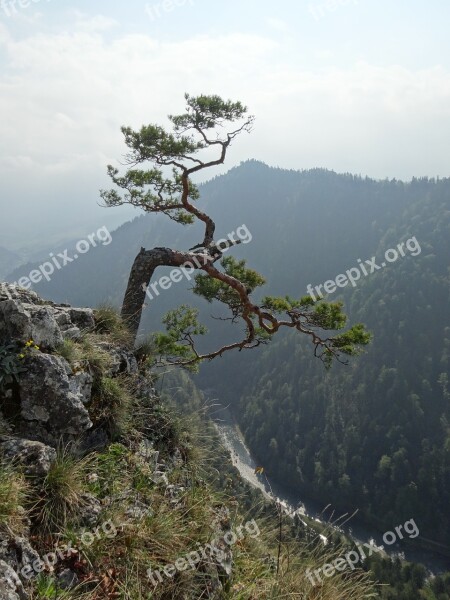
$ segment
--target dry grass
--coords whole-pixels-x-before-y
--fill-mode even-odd
[[[26,512],[24,508],[28,500],[30,492],[30,488],[24,476],[19,472],[15,471],[11,465],[7,464],[0,464],[0,527],[7,527],[15,533],[20,534],[23,530],[25,526]]]
[[[126,325],[117,311],[114,307],[104,304],[94,310],[95,325],[95,329],[97,333],[108,336],[108,339],[112,342],[127,347],[131,347],[133,343],[133,337],[130,333]]]
[[[38,497],[34,505],[33,514],[41,530],[51,534],[64,529],[68,523],[77,513],[83,503],[82,495],[87,491],[87,474],[93,457],[88,457],[81,459],[73,456],[69,447],[63,447],[58,450],[56,459],[52,464],[38,492]]]

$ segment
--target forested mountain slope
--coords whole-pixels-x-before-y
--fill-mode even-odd
[[[326,504],[330,502],[347,511],[357,506],[382,527],[394,525],[414,516],[424,536],[445,542],[450,532],[448,509],[450,492],[449,392],[448,388],[450,324],[449,298],[450,180],[377,181],[318,169],[301,172],[271,168],[252,160],[201,186],[201,203],[209,209],[218,224],[218,236],[225,236],[244,223],[252,234],[252,241],[233,250],[234,255],[248,259],[248,265],[261,271],[269,281],[262,293],[305,295],[308,284],[319,285],[375,256],[380,265],[386,250],[415,237],[422,251],[414,257],[411,252],[360,280],[355,288],[348,286],[329,297],[335,300],[342,291],[351,323],[362,321],[374,332],[374,341],[367,354],[347,367],[336,365],[329,373],[313,358],[307,341],[282,334],[268,346],[250,353],[237,353],[203,367],[199,382],[233,405],[251,447],[272,476],[300,492],[309,491]],[[34,286],[43,295],[59,301],[94,305],[106,300],[120,303],[131,263],[141,246],[191,247],[201,239],[200,231],[149,217],[139,218],[115,231],[110,246],[98,247],[54,275],[51,282]],[[154,331],[164,311],[185,301],[202,306],[204,318],[221,313],[187,294],[188,282],[183,281],[148,302],[141,331]],[[228,324],[212,321],[213,334],[228,333]],[[12,282],[25,273],[23,268],[7,278]]]
[[[347,309],[352,319],[365,322],[374,334],[374,340],[366,355],[349,366],[326,372],[311,359],[309,348],[294,336],[276,340],[259,355],[258,366],[247,370],[248,378],[238,403],[247,441],[270,471],[296,489],[307,489],[324,501],[328,500],[344,510],[361,509],[382,527],[389,528],[395,523],[414,516],[420,524],[422,535],[447,542],[450,530],[450,398],[448,383],[450,350],[449,263],[450,217],[448,197],[443,183],[437,186],[421,200],[411,204],[397,224],[392,225],[380,241],[377,257],[409,236],[412,226],[423,251],[418,257],[406,257],[360,281],[356,290],[345,293]]]

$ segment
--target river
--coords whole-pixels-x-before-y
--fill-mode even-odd
[[[215,425],[225,447],[229,450],[233,464],[239,471],[244,480],[256,488],[260,489],[267,498],[276,498],[282,505],[287,513],[292,515],[296,513],[300,516],[304,515],[326,525],[335,520],[339,514],[336,510],[332,518],[332,509],[328,504],[328,508],[306,497],[298,497],[285,490],[265,476],[261,477],[255,474],[256,464],[246,444],[243,436],[229,409],[223,407],[214,414]],[[374,544],[393,558],[397,556],[408,561],[423,564],[428,570],[431,575],[439,574],[450,570],[450,559],[434,551],[404,544],[400,541],[390,546],[383,543],[383,533],[371,528],[362,522],[361,518],[355,516],[346,523],[341,529],[357,543],[369,543],[372,539]],[[400,524],[394,524],[393,530]],[[326,539],[322,537],[326,544]]]

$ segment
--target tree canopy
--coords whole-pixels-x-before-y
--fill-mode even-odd
[[[200,199],[198,188],[191,180],[191,175],[224,163],[229,146],[241,133],[253,130],[254,118],[241,102],[226,101],[216,95],[191,96],[185,93],[186,111],[179,115],[169,115],[171,131],[153,123],[135,131],[129,127],[121,128],[129,152],[125,155],[126,173],[121,175],[118,168],[108,165],[108,172],[116,188],[100,192],[106,206],[129,204],[151,213],[162,213],[184,226],[201,220],[205,228],[202,241],[188,250],[177,250],[170,248],[141,249],[132,267],[122,308],[122,314],[135,338],[139,327],[146,290],[157,266],[181,267],[195,264],[197,270],[193,292],[209,302],[219,302],[228,309],[227,321],[243,324],[243,332],[237,340],[205,353],[198,351],[197,338],[207,333],[206,327],[198,322],[198,312],[185,304],[168,312],[164,320],[166,333],[154,335],[156,351],[162,362],[191,367],[206,359],[212,359],[228,351],[250,349],[269,342],[273,335],[282,329],[293,329],[309,337],[314,347],[314,353],[328,365],[335,359],[342,362],[345,357],[358,354],[370,340],[370,335],[360,323],[342,332],[347,320],[340,302],[314,301],[309,295],[300,298],[265,296],[259,304],[253,298],[253,292],[266,282],[261,275],[233,256],[223,257],[224,248],[218,246],[215,240],[216,222],[196,205]],[[240,241],[227,243],[227,250]]]

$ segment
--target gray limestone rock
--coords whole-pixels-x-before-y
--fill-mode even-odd
[[[56,458],[56,452],[54,448],[47,446],[41,442],[15,438],[10,438],[0,442],[0,450],[3,455],[4,459],[20,464],[24,469],[24,471],[27,475],[35,477],[45,477],[49,471],[51,464]]]
[[[66,361],[61,357],[42,353],[38,353],[26,358],[24,362],[27,371],[19,375],[19,390],[21,406],[21,414],[25,426],[21,428],[29,432],[34,439],[33,431],[37,431],[38,438],[47,443],[53,443],[65,434],[80,435],[92,426],[88,412],[84,406],[85,395],[80,388],[81,380],[71,382],[72,371]]]
[[[40,559],[39,554],[31,547],[30,542],[26,537],[19,536],[12,533],[2,532],[0,535],[0,561],[8,565],[20,578],[22,569],[32,564]],[[27,532],[24,536],[29,534]]]
[[[7,344],[11,339],[20,344],[25,344],[28,340],[33,340],[36,345],[51,350],[55,349],[63,340],[61,332],[50,307],[22,303],[16,300],[0,300],[0,343]]]
[[[55,307],[54,306],[55,318],[61,330],[62,336],[66,339],[79,339],[81,336],[83,331],[90,331],[94,330],[95,324],[93,309],[83,308],[77,308],[67,307],[59,305]]]
[[[28,600],[29,596],[24,590],[22,583],[16,572],[8,564],[2,560],[0,560],[0,600]]]
[[[75,587],[79,583],[78,576],[72,570],[68,569],[64,569],[61,573],[58,574],[57,581],[58,587],[63,590],[69,590]]]
[[[42,300],[36,293],[10,284],[0,283],[0,344],[6,344],[12,340],[16,342],[25,344],[28,340],[32,339],[34,343],[46,350],[53,350],[66,339],[79,339],[83,330],[93,330],[95,325],[94,317],[92,309],[86,308],[73,308],[67,305]]]
[[[133,353],[110,343],[105,341],[97,343],[98,347],[102,349],[112,357],[112,362],[109,375],[111,376],[115,376],[119,374],[136,374],[138,371],[138,367],[136,359]]]
[[[102,512],[103,508],[100,501],[94,496],[86,493],[82,495],[82,502],[78,510],[78,522],[82,525],[88,527],[94,527],[98,523],[100,515]]]

